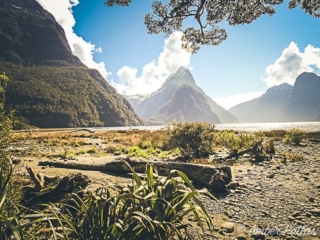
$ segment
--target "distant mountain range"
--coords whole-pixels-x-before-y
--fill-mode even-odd
[[[289,93],[285,99],[281,106],[281,110],[280,119],[282,121],[320,121],[320,77],[313,73],[305,73],[300,74],[296,80],[293,89]]]
[[[269,88],[266,93],[264,93],[261,97],[242,103],[231,108],[229,111],[236,116],[237,116],[240,122],[248,123],[265,122],[276,122],[280,120],[280,115],[281,105],[286,98],[288,94],[293,88],[291,85],[285,83],[280,85]]]
[[[267,90],[267,92],[260,97],[244,103],[232,107],[229,111],[236,116],[237,116],[240,121],[244,123],[263,122],[280,122],[287,121],[285,122],[306,121],[320,121],[320,77],[313,73],[307,73],[305,72],[298,76],[293,87],[288,84],[282,84],[278,86],[275,86]]]
[[[177,122],[194,121],[205,121],[215,123],[236,123],[239,121],[236,117],[220,106],[204,93],[204,91],[196,85],[193,77],[188,69],[184,67],[180,67],[177,72],[169,76],[160,89],[153,93],[148,97],[136,96],[126,96],[135,111],[139,116],[150,119],[157,123],[163,123],[177,121]]]
[[[137,116],[128,101],[121,96],[114,88],[110,86],[97,70],[87,68],[77,57],[73,55],[67,41],[63,28],[57,23],[52,15],[46,11],[34,0],[0,0],[0,72],[5,72],[10,79],[6,94],[6,106],[8,110],[13,109],[20,119],[26,122],[39,127],[72,127],[142,125],[142,120]]]

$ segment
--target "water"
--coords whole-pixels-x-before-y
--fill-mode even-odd
[[[249,123],[227,124],[215,124],[215,129],[220,130],[227,130],[244,131],[248,132],[259,131],[282,130],[287,130],[295,128],[298,128],[305,131],[310,132],[320,131],[320,122],[283,122],[279,123]],[[142,126],[120,127],[105,127],[89,128],[85,128],[92,131],[119,130],[148,130],[152,131],[167,128],[163,125],[161,126]]]
[[[251,123],[229,124],[217,124],[215,125],[217,130],[225,130],[246,131],[261,131],[280,130],[287,130],[291,129],[296,128],[303,130],[307,132],[313,132],[320,131],[320,122],[283,122],[279,123]]]

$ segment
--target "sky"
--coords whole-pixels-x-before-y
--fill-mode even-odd
[[[312,17],[305,13],[299,8],[292,10],[287,9],[287,2],[277,7],[277,13],[272,16],[263,16],[248,25],[229,26],[225,23],[220,24],[228,32],[228,38],[218,46],[202,46],[198,53],[193,55],[180,48],[182,32],[176,32],[168,36],[161,34],[154,35],[148,34],[144,22],[145,14],[150,13],[153,0],[133,0],[130,7],[106,7],[103,0],[37,0],[42,6],[54,16],[64,29],[70,46],[74,54],[79,57],[82,62],[91,68],[96,68],[119,93],[129,95],[147,95],[158,89],[170,74],[174,73],[180,66],[185,66],[190,70],[198,86],[202,88],[208,96],[227,109],[237,104],[260,96],[270,87],[284,83],[293,84],[298,75],[305,71],[314,72],[320,75],[320,19]]]

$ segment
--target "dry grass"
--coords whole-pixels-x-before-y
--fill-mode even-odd
[[[284,155],[283,156],[281,160],[282,163],[286,163],[289,160],[293,162],[300,162],[305,160],[304,157],[298,154],[291,152],[286,152],[282,154]]]
[[[39,158],[45,157],[52,158],[63,158],[67,155],[73,155],[89,154],[99,156],[104,156],[108,154],[116,155],[127,154],[130,147],[135,146],[142,146],[147,143],[151,143],[153,149],[159,149],[160,153],[158,154],[160,158],[167,158],[168,156],[165,151],[162,152],[167,141],[167,133],[163,130],[155,131],[132,130],[128,131],[101,131],[93,133],[85,131],[74,131],[72,132],[68,131],[28,132],[14,132],[14,141],[18,143],[24,142],[27,149],[26,151],[28,156],[33,156]],[[73,153],[74,154],[67,154],[66,150]]]
[[[263,132],[266,137],[275,138],[280,139],[280,140],[284,137],[287,132],[286,130],[273,130],[269,131],[265,131]]]
[[[308,138],[319,139],[320,139],[320,131],[316,131],[318,132],[311,132],[307,133]]]

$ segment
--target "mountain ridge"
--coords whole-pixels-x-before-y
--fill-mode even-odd
[[[210,116],[211,122],[218,123],[224,122],[222,123],[238,122],[237,118],[217,104],[211,98],[206,95],[202,89],[197,86],[194,79],[192,75],[188,69],[184,67],[180,67],[176,73],[170,75],[160,88],[149,96],[143,99],[135,97],[126,96],[129,101],[138,115],[145,118],[150,118],[155,119],[160,118],[168,120],[168,118],[164,117],[163,111],[168,115],[171,115],[169,110],[163,110],[163,109],[159,112],[161,108],[170,106],[167,103],[171,101],[170,108],[174,108],[173,107],[172,99],[175,99],[176,105],[180,105],[177,98],[174,98],[175,95],[179,90],[181,86],[186,85],[190,86],[188,93],[195,97],[200,95],[205,99],[198,99],[198,101],[193,101],[199,108],[199,103],[201,102],[203,113],[203,118],[208,119],[209,114]],[[210,111],[217,117],[213,117],[213,115],[208,113],[207,104],[210,108]],[[185,119],[188,121],[189,118],[179,117],[179,119]],[[186,111],[183,112],[186,114]],[[185,92],[187,92],[185,88]]]
[[[295,121],[299,122],[304,121],[320,121],[320,76],[318,76],[314,73],[308,72],[304,72],[298,76],[296,80],[292,90],[284,101],[281,107],[281,117],[282,121]]]
[[[294,85],[292,86],[286,83],[269,88],[261,97],[239,104],[229,109],[230,112],[237,116],[242,123],[265,122],[305,122],[320,121],[320,77],[314,73],[306,72],[302,72],[297,78]]]
[[[276,122],[280,121],[280,117],[281,105],[284,100],[291,90],[292,86],[286,83],[269,88],[262,96],[251,100],[237,105],[228,110],[236,116],[237,116],[241,123],[267,122]]]
[[[128,101],[115,91],[101,75],[97,70],[86,67],[77,57],[73,55],[67,41],[63,28],[57,23],[52,15],[41,7],[39,3],[34,0],[0,0],[0,71],[5,72],[10,79],[6,94],[6,110],[15,110],[16,115],[25,122],[40,127],[79,127],[140,125],[144,122],[136,115]]]

